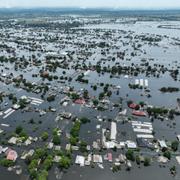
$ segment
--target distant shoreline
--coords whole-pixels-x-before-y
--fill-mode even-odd
[[[114,8],[108,7],[110,8],[98,7],[89,7],[85,8],[77,7],[0,7],[0,11],[3,10],[9,11],[20,10],[43,10],[41,9],[46,10],[52,11],[61,10],[66,10],[64,11],[71,10],[69,11],[74,10],[83,11],[87,10],[85,11],[94,11],[92,10],[98,11],[96,10],[101,11],[147,11],[151,12],[152,10],[152,12],[157,11],[180,11],[180,7],[174,8]]]

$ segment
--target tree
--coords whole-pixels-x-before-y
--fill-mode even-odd
[[[80,136],[79,135],[80,127],[81,127],[81,123],[78,119],[78,121],[76,121],[72,128],[70,132],[71,136],[76,137]]]
[[[29,121],[30,124],[34,124],[35,123],[33,118],[32,117]]]
[[[82,124],[85,124],[91,121],[87,118],[85,117],[81,117],[83,118],[80,118],[80,120]]]
[[[87,143],[83,141],[81,141],[80,144],[80,151],[83,153],[87,152]]]
[[[170,151],[166,150],[163,155],[165,157],[169,159],[170,160],[171,159],[171,155]]]
[[[31,179],[36,179],[38,175],[37,170],[35,169],[30,169],[29,171]]]
[[[20,99],[18,104],[19,104],[21,109],[25,108],[27,103],[25,99]]]
[[[68,169],[70,166],[71,162],[70,158],[66,156],[62,156],[60,162],[59,163],[59,167],[63,169],[63,168]]]
[[[38,160],[37,159],[33,159],[29,165],[28,168],[30,175],[30,176],[32,179],[36,179],[37,175],[37,170],[36,170],[38,166]]]
[[[19,136],[23,138],[24,141],[28,139],[28,135],[23,129],[19,135]]]
[[[3,96],[4,95],[0,94],[0,102],[3,102]]]
[[[53,164],[53,159],[51,155],[47,156],[47,157],[44,161],[42,166],[43,168],[44,169],[48,171],[50,168],[51,170],[51,168]]]
[[[47,97],[47,101],[50,102],[55,100],[55,95],[52,95]]]
[[[170,171],[172,175],[176,175],[176,166],[174,166],[170,168]]]
[[[45,141],[48,139],[49,135],[47,132],[43,132],[41,136],[42,140]]]
[[[139,105],[143,107],[145,104],[145,102],[141,101],[140,100]]]
[[[96,99],[93,100],[93,105],[96,106],[99,104],[99,101]]]
[[[15,132],[16,134],[20,134],[23,130],[24,129],[20,126],[17,126]]]
[[[83,93],[83,97],[86,99],[90,98],[89,97],[88,89],[87,91],[86,89]]]
[[[75,146],[78,142],[80,140],[76,137],[71,136],[70,139],[70,144]]]
[[[55,145],[59,145],[60,143],[60,137],[57,135],[53,135],[53,140],[52,141]]]
[[[95,91],[97,90],[97,86],[95,84],[93,87],[94,92]]]
[[[33,157],[35,159],[45,159],[45,158],[48,154],[46,149],[44,148],[38,148],[38,150],[37,148]]]
[[[136,163],[139,165],[141,163],[140,156],[138,154],[136,157]]]
[[[107,94],[108,98],[109,97],[112,95],[112,91],[108,91]]]
[[[38,173],[38,180],[46,180],[48,176],[48,172],[46,170],[42,170],[40,173],[39,175]]]
[[[150,164],[150,158],[146,157],[144,160],[144,166],[149,166]]]
[[[100,73],[101,71],[101,66],[99,65],[97,65],[96,68],[97,73]]]
[[[177,151],[178,150],[179,142],[178,141],[174,141],[171,143],[171,147],[173,151]]]
[[[14,165],[15,164],[14,161],[12,161],[5,159],[1,159],[0,161],[0,165],[4,166],[5,167],[10,167]]]
[[[10,93],[8,97],[10,101],[11,100],[12,100],[14,96],[12,93],[11,94]]]
[[[134,151],[130,149],[126,152],[126,158],[129,160],[134,161],[135,159],[134,155]]]
[[[104,98],[104,93],[102,91],[99,95],[99,98],[100,100]]]
[[[13,97],[12,102],[14,104],[18,103],[17,102],[17,98],[15,97]]]
[[[80,99],[79,98],[80,96],[78,94],[74,93],[72,93],[71,96],[72,100]]]
[[[108,89],[108,88],[107,84],[104,88],[104,93],[107,93]]]

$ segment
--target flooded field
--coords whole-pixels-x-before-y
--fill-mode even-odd
[[[142,15],[137,17],[123,16],[84,15],[56,15],[55,17],[47,16],[23,19],[23,17],[4,19],[0,22],[0,88],[0,179],[16,180],[37,179],[43,179],[54,180],[58,179],[67,180],[77,179],[88,180],[92,179],[105,180],[129,179],[140,180],[162,179],[167,180],[180,179],[180,151],[179,147],[180,133],[180,76],[179,72],[180,66],[180,23],[177,19],[167,20],[153,18],[149,20]]]

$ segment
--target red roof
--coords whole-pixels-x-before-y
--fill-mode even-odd
[[[79,104],[85,104],[85,100],[83,99],[78,99],[74,101],[74,103]]]
[[[111,163],[112,159],[112,154],[110,153],[108,153],[108,161],[110,161]]]
[[[132,103],[128,105],[129,108],[134,109],[138,108],[140,106],[138,104]]]
[[[13,150],[10,150],[7,155],[6,159],[8,160],[15,161],[17,158],[17,152]]]
[[[133,110],[132,114],[136,116],[146,116],[146,113],[143,111],[137,111]]]

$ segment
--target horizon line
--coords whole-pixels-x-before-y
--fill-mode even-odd
[[[73,6],[57,6],[59,7],[53,6],[28,6],[30,7],[26,6],[15,6],[13,7],[0,7],[0,9],[23,9],[21,10],[26,9],[24,10],[29,9],[79,9],[84,10],[89,9],[110,10],[180,10],[180,7],[102,7],[104,6],[100,7],[85,7],[75,6],[77,7]]]

